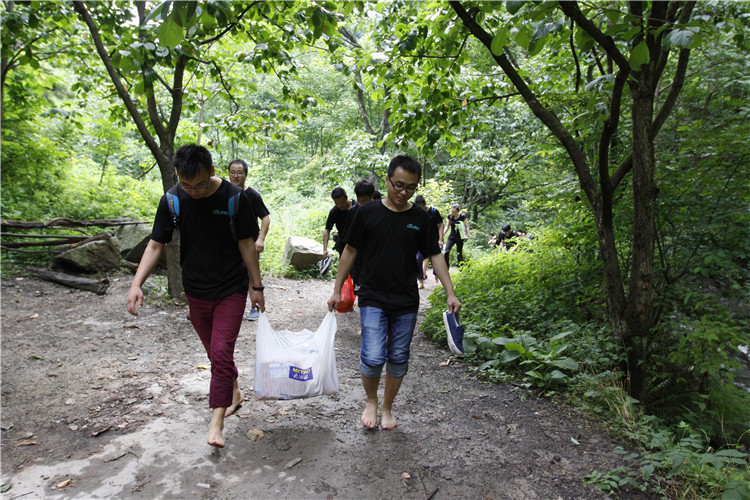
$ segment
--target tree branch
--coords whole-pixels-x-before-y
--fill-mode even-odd
[[[167,162],[168,160],[162,151],[146,125],[130,95],[123,85],[121,80],[105,48],[99,31],[84,2],[80,0],[74,0],[73,7],[87,26],[94,42],[97,52],[105,67],[118,93],[148,148],[156,158],[162,158]]]

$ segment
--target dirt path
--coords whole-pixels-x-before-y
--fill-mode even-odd
[[[131,277],[117,276],[105,297],[28,278],[5,280],[2,285],[2,472],[3,498],[334,498],[357,499],[434,498],[554,499],[605,498],[597,489],[583,485],[582,479],[594,469],[607,470],[618,463],[611,438],[567,407],[542,400],[520,399],[511,386],[486,384],[473,378],[459,363],[441,366],[451,356],[417,332],[409,371],[394,408],[399,425],[394,431],[365,431],[359,421],[364,399],[358,372],[358,313],[339,314],[336,344],[341,391],[334,396],[290,401],[254,401],[252,389],[255,323],[244,322],[237,347],[240,382],[247,399],[238,415],[226,419],[226,448],[218,450],[205,444],[207,425],[208,362],[182,306],[158,307],[149,297],[139,319],[127,315],[124,301]],[[332,288],[331,282],[267,279],[268,318],[275,329],[316,329],[326,314],[325,302]]]

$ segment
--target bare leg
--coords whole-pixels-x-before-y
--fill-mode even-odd
[[[378,398],[377,393],[380,377],[368,377],[363,375],[361,376],[366,395],[366,407],[362,415],[361,420],[364,426],[371,429],[377,428],[377,418]]]
[[[207,441],[209,445],[222,448],[226,445],[222,434],[223,430],[226,407],[213,408],[211,421],[209,425],[208,437]]]
[[[384,398],[381,409],[381,427],[386,430],[395,428],[398,424],[392,415],[392,405],[399,390],[403,379],[401,378],[396,378],[386,373],[385,389],[384,394]]]
[[[237,410],[241,407],[244,398],[239,388],[238,381],[236,378],[233,385],[233,400],[231,406],[226,409],[225,417],[232,415]]]

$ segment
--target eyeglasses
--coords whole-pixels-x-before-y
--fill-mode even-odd
[[[413,193],[417,190],[418,184],[407,185],[399,181],[394,183],[389,177],[388,179],[391,185],[396,191],[400,192],[405,191]]]
[[[231,177],[238,177],[243,176],[245,175],[244,171],[232,172],[230,170],[229,175]]]
[[[193,186],[187,185],[180,179],[179,184],[183,190],[190,191],[200,191],[208,189],[210,185],[210,174],[209,177],[204,181],[197,184]]]

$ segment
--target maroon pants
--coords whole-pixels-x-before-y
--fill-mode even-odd
[[[238,376],[238,371],[234,361],[234,347],[241,326],[248,293],[236,293],[222,299],[216,300],[203,300],[187,296],[190,312],[190,319],[202,342],[211,364],[211,377],[209,399],[209,408],[226,407],[231,406],[233,397],[233,385]]]

